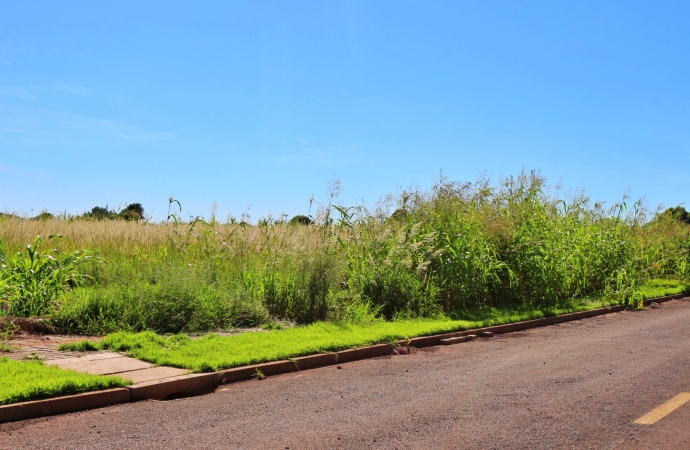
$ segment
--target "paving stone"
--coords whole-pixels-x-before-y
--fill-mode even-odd
[[[118,373],[117,375],[123,378],[130,379],[135,384],[175,377],[187,374],[187,370],[170,367],[159,366],[150,368]]]
[[[77,359],[63,360],[55,360],[47,362],[64,369],[69,369],[85,373],[105,375],[150,368],[153,364],[120,355],[118,357],[106,359],[88,360]]]
[[[59,360],[61,365],[65,365],[73,363],[79,363],[87,361],[92,361],[108,359],[119,358],[125,357],[123,354],[114,352],[107,351],[105,352],[92,353],[69,358],[63,358]],[[54,364],[58,361],[47,361],[46,364]]]

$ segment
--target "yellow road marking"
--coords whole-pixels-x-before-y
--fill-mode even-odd
[[[690,400],[690,393],[685,392],[679,394],[634,422],[635,424],[652,425],[672,412]]]

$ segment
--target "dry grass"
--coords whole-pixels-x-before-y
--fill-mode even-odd
[[[46,237],[55,234],[60,235],[65,239],[53,241],[53,246],[63,251],[91,248],[98,249],[103,255],[124,254],[134,255],[143,252],[155,252],[171,243],[182,245],[198,238],[208,230],[207,226],[203,232],[187,223],[183,224],[163,223],[142,223],[130,221],[98,221],[49,219],[44,221],[10,217],[0,219],[0,236],[5,244],[7,252],[22,251],[26,244],[33,241],[36,236]],[[211,229],[213,233],[210,240],[237,253],[243,250],[254,252],[263,252],[276,243],[282,250],[300,252],[310,252],[321,247],[324,235],[309,227],[299,226],[279,225],[264,229],[256,226],[214,223]]]

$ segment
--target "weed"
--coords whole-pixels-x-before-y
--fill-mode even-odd
[[[262,324],[262,328],[266,330],[280,330],[286,328],[280,323],[271,321],[263,325]]]
[[[16,324],[8,320],[0,321],[0,352],[11,352],[19,348],[16,345],[10,344],[9,341],[14,335],[19,328]]]
[[[82,267],[88,263],[98,260],[91,251],[76,251],[62,258],[58,249],[53,249],[47,253],[41,251],[42,238],[36,237],[33,244],[26,245],[26,256],[18,252],[9,264],[3,256],[1,261],[2,265],[3,295],[3,302],[7,304],[6,314],[27,317],[37,316],[46,312],[50,306],[60,293],[72,287],[81,285],[90,277],[82,271]],[[59,238],[59,235],[50,235],[50,239]]]
[[[39,361],[43,360],[43,356],[35,352],[31,352],[30,354],[26,354],[22,356],[22,359],[25,360],[35,361]]]
[[[18,346],[11,344],[6,340],[0,340],[0,352],[12,352],[18,349]]]
[[[90,351],[97,351],[101,348],[96,344],[88,340],[84,340],[75,343],[65,344],[60,344],[57,350],[63,351],[67,351],[67,350],[83,352]]]

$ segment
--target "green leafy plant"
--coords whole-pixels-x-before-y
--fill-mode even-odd
[[[16,351],[17,347],[11,344],[6,341],[1,341],[0,339],[0,353],[5,352],[11,352]]]
[[[11,352],[17,349],[17,346],[9,343],[9,340],[14,336],[15,332],[19,330],[18,326],[9,320],[5,320],[0,322],[0,352]]]
[[[18,253],[8,262],[3,255],[1,262],[2,266],[2,277],[3,301],[6,306],[6,313],[10,315],[29,317],[41,315],[47,312],[51,304],[58,296],[63,291],[83,284],[91,277],[83,271],[85,265],[100,260],[93,250],[77,251],[62,257],[57,249],[53,249],[47,252],[41,250],[42,239],[37,236],[32,244],[26,245],[26,254]],[[57,235],[51,235],[49,239],[61,238]]]

